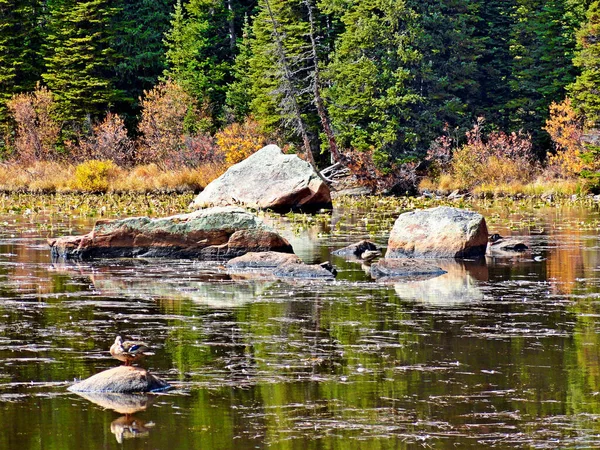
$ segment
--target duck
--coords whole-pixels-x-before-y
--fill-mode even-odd
[[[133,361],[140,358],[145,354],[149,354],[148,352],[150,349],[146,343],[139,341],[123,341],[122,337],[118,335],[110,348],[110,352],[113,357],[119,361],[123,361],[125,366],[130,366]]]

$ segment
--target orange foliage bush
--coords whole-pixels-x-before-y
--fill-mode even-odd
[[[532,149],[532,143],[529,136],[517,133],[492,132],[484,138],[482,132],[483,118],[479,118],[472,129],[466,133],[467,143],[453,152],[450,167],[450,172],[456,184],[462,188],[471,188],[484,184],[504,184],[529,182],[537,169],[537,165]]]
[[[585,169],[589,168],[582,157],[585,147],[582,141],[583,133],[582,122],[573,109],[570,98],[566,98],[563,102],[559,103],[553,102],[550,106],[550,116],[544,128],[549,134],[553,142],[555,150],[555,154],[548,154],[548,163],[549,169],[559,176],[567,178],[577,176]]]
[[[53,160],[57,159],[56,145],[60,131],[60,125],[51,117],[55,107],[52,93],[45,87],[38,85],[34,92],[15,95],[8,101],[7,105],[10,113],[17,126],[15,143],[16,155],[19,160],[29,163],[44,160]]]
[[[104,120],[100,123],[94,126],[91,135],[86,137],[81,140],[79,146],[73,151],[77,152],[73,156],[80,160],[109,160],[121,166],[124,166],[132,162],[133,154],[133,142],[129,137],[123,119],[116,114],[108,113]]]
[[[201,133],[195,135],[194,130],[206,125],[208,120],[206,114],[199,111],[196,102],[181,86],[169,80],[156,86],[150,91],[145,92],[145,97],[141,102],[142,114],[138,129],[140,135],[136,155],[136,162],[144,164],[154,163],[166,168],[176,168],[184,166],[193,166],[212,158],[215,150],[213,140],[210,136]]]
[[[242,124],[234,122],[215,134],[216,143],[225,156],[225,160],[228,165],[232,165],[245,159],[267,144],[268,140],[261,130],[258,122],[251,118],[247,118]]]

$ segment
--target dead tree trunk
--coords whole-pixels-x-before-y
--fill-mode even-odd
[[[279,60],[283,74],[284,89],[285,95],[289,102],[291,111],[294,117],[298,131],[302,139],[307,160],[311,165],[323,181],[328,184],[332,181],[322,175],[316,165],[310,144],[310,142],[304,120],[302,119],[300,107],[297,100],[298,94],[293,82],[293,76],[276,20],[272,11],[269,0],[265,0],[265,4],[267,8],[272,25],[273,31],[273,36],[275,40],[277,52],[277,56]]]
[[[340,163],[342,158],[338,150],[337,144],[325,107],[320,91],[321,82],[320,77],[319,61],[315,36],[315,27],[312,0],[304,0],[308,13],[310,29],[311,53],[313,67],[312,86],[314,101],[320,120],[322,127],[327,139],[331,155],[334,163]]]

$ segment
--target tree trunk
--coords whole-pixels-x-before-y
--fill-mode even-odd
[[[314,69],[313,78],[313,90],[314,102],[325,134],[327,138],[333,164],[341,162],[341,156],[338,150],[337,143],[326,112],[324,103],[320,93],[320,79],[319,62],[316,42],[315,37],[315,29],[313,11],[312,0],[303,0],[307,8],[310,26],[310,32],[311,50]]]
[[[298,131],[302,139],[307,160],[311,165],[318,175],[325,183],[330,184],[331,181],[322,175],[316,165],[310,144],[310,142],[304,121],[302,118],[299,105],[297,101],[297,93],[293,83],[293,78],[282,41],[275,18],[270,5],[269,0],[264,0],[272,23],[274,36],[277,48],[278,55],[284,74],[284,82],[286,86],[285,90],[290,100],[293,114],[298,127]]]

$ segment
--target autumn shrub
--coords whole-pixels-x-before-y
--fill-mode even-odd
[[[550,104],[550,115],[544,128],[549,134],[553,142],[554,152],[547,154],[548,171],[551,175],[562,178],[570,178],[579,176],[582,172],[597,169],[596,159],[586,148],[582,140],[583,136],[583,123],[574,110],[570,99],[566,98],[563,102]]]
[[[79,145],[74,148],[72,156],[81,161],[90,160],[112,160],[116,165],[125,166],[131,164],[133,157],[133,142],[129,137],[123,119],[115,114],[109,113],[101,123],[94,125],[90,134],[80,139]]]
[[[141,104],[142,114],[138,129],[140,136],[137,147],[136,162],[144,164],[154,163],[166,168],[173,168],[198,164],[208,155],[212,155],[214,148],[212,138],[202,131],[207,128],[208,115],[203,109],[199,109],[195,100],[179,85],[169,79],[146,92]]]
[[[466,133],[466,143],[453,152],[449,170],[457,187],[469,189],[485,184],[492,185],[498,185],[514,183],[525,183],[530,182],[539,168],[532,150],[532,143],[530,137],[521,133],[512,133],[508,134],[500,131],[494,131],[484,137],[482,133],[483,119],[478,119],[473,128]]]
[[[16,138],[14,144],[16,152],[16,156],[21,162],[28,163],[45,160],[57,160],[59,155],[56,150],[56,146],[60,131],[60,124],[52,117],[56,107],[54,102],[52,93],[45,87],[38,85],[34,92],[18,94],[12,97],[7,104],[9,112],[16,125]]]
[[[78,165],[75,170],[73,188],[81,191],[106,192],[109,188],[113,179],[119,174],[118,167],[110,160],[88,160]]]
[[[355,178],[358,184],[367,188],[374,192],[386,192],[404,194],[415,190],[417,182],[416,169],[417,163],[413,160],[397,161],[383,165],[377,159],[376,153],[372,150],[345,150],[343,156],[344,164]]]
[[[257,121],[250,117],[242,123],[231,123],[215,135],[215,139],[218,147],[224,155],[225,161],[228,165],[232,165],[245,159],[267,144],[268,140],[267,136],[262,131],[260,125]]]

